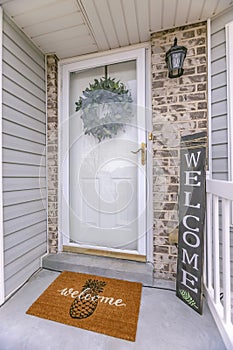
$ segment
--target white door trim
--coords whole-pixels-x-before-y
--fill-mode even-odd
[[[146,89],[145,87],[146,95],[145,101],[146,105],[146,124],[147,136],[146,134],[147,142],[146,140],[147,146],[147,196],[146,200],[147,204],[147,230],[146,251],[147,261],[153,263],[154,258],[153,255],[153,140],[149,140],[149,133],[151,133],[153,139],[153,134],[152,111],[152,100],[151,95],[152,97],[151,84],[151,47],[146,47],[146,56],[145,54],[146,62],[146,67],[145,71],[146,79]]]
[[[122,62],[135,59],[139,62],[139,66],[137,70],[137,78],[140,83],[141,90],[138,96],[138,104],[142,109],[142,106],[145,114],[146,92],[145,59],[145,48],[140,47],[133,50],[116,52],[107,55],[88,58],[83,57],[83,60],[72,61],[71,63],[62,61],[59,66],[60,74],[60,89],[59,91],[62,97],[59,98],[60,109],[59,118],[63,131],[59,136],[60,143],[59,147],[60,159],[59,163],[62,168],[62,172],[60,168],[59,174],[63,177],[59,176],[59,187],[60,191],[59,214],[60,219],[59,228],[59,249],[61,252],[63,243],[62,242],[62,233],[69,232],[69,215],[67,203],[69,196],[69,185],[68,181],[69,177],[68,168],[69,161],[68,157],[69,137],[68,121],[67,116],[69,116],[68,104],[61,101],[68,101],[69,91],[69,86],[67,78],[70,72],[80,70],[116,63]],[[151,251],[152,248],[147,245],[152,240],[147,237],[143,237],[141,240],[138,252],[141,254],[147,254],[148,250]],[[145,208],[147,199],[146,190],[142,191],[143,195],[139,203],[139,213]],[[139,130],[139,138],[140,142],[147,142],[146,137],[147,134],[146,130]],[[145,220],[142,224],[146,228],[147,223],[148,221],[145,214]],[[61,192],[66,192],[66,200]]]
[[[2,172],[2,46],[3,42],[2,38],[3,24],[3,12],[1,6],[0,8],[0,151],[1,149],[0,156],[0,305],[4,302],[5,298],[4,277],[4,249],[3,224],[3,205]]]

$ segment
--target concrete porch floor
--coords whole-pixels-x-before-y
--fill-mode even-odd
[[[205,302],[203,315],[201,316],[194,312],[177,298],[173,291],[144,287],[143,289],[138,324],[136,342],[130,342],[93,332],[24,314],[28,308],[59,274],[58,272],[43,269],[35,275],[10,299],[0,308],[0,350],[113,350],[226,350],[220,335],[216,327],[215,323]]]

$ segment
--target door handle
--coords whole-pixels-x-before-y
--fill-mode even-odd
[[[140,152],[141,152],[141,164],[144,165],[145,165],[146,161],[146,145],[143,141],[141,144],[141,147],[139,149],[135,151],[131,151],[131,153],[136,154]]]

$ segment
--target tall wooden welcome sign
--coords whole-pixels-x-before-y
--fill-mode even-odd
[[[198,313],[202,314],[203,298],[203,271],[204,247],[203,238],[205,211],[205,183],[206,173],[205,169],[206,163],[206,133],[203,132],[181,137],[180,176],[179,214],[178,260],[177,265],[177,274],[176,293],[178,297]]]

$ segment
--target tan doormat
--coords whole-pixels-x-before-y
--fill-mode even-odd
[[[64,271],[55,280],[31,306],[27,311],[28,314],[55,321],[69,325],[132,341],[135,341],[140,304],[142,285],[143,284],[103,277]]]

